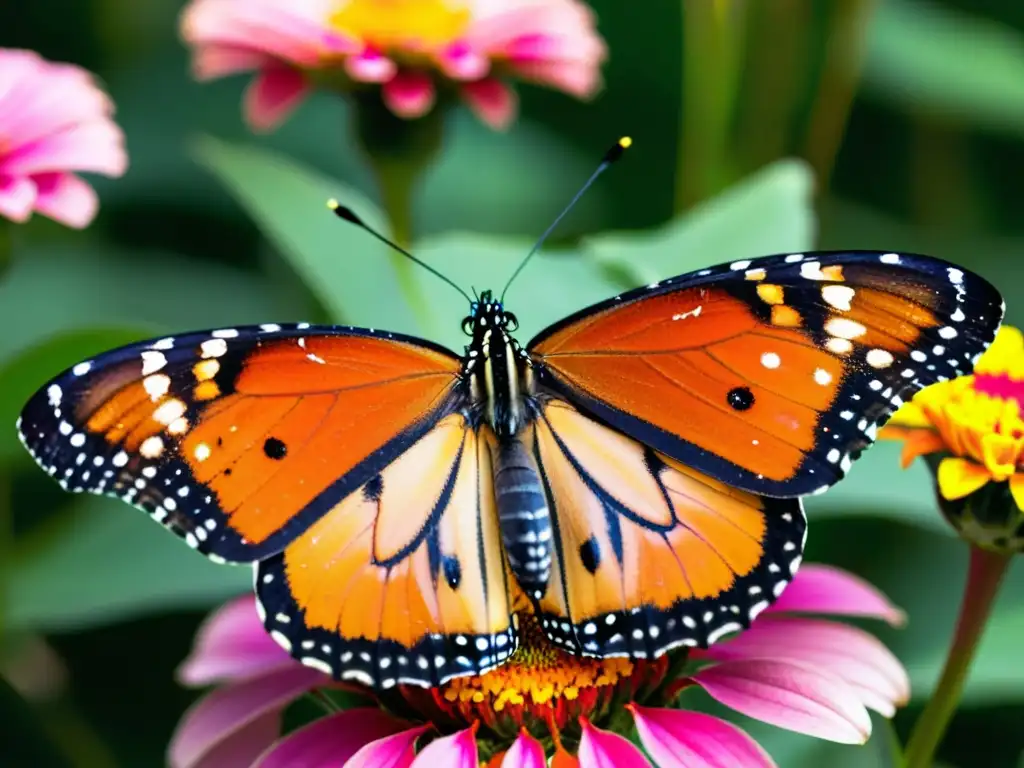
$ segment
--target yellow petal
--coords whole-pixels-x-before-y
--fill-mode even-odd
[[[991,480],[989,472],[982,466],[966,459],[950,457],[945,459],[940,463],[937,474],[938,487],[942,497],[948,500],[955,500],[963,498],[978,490]]]
[[[1019,473],[1012,476],[1009,480],[1009,485],[1010,491],[1017,505],[1019,510],[1024,511],[1024,474]]]
[[[932,425],[925,412],[917,403],[911,401],[904,404],[892,415],[886,426],[879,432],[879,439],[901,439],[897,436],[890,436],[885,434],[892,427],[928,428]],[[894,428],[891,432],[898,432]]]
[[[1007,435],[990,433],[983,436],[982,441],[983,457],[985,467],[996,481],[1004,481],[1015,473],[1017,456],[1014,438]]]
[[[1006,373],[1013,365],[1015,361],[1020,359],[1024,350],[1024,335],[1016,328],[1004,324],[998,332],[990,348],[983,354],[975,368],[975,373],[988,374]]]
[[[930,430],[907,430],[904,444],[901,454],[901,466],[905,470],[917,457],[944,450],[946,445],[940,434]]]

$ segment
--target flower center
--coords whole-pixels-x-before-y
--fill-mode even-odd
[[[331,25],[343,33],[359,39],[374,48],[383,50],[396,47],[429,48],[442,47],[458,39],[469,25],[470,11],[460,3],[447,2],[443,0],[348,0],[330,18]]]
[[[635,664],[626,658],[608,658],[602,659],[570,655],[554,647],[544,634],[532,612],[520,613],[520,646],[507,663],[483,675],[454,679],[443,690],[443,697],[449,702],[487,703],[496,712],[501,712],[511,705],[524,705],[532,709],[537,705],[547,705],[558,699],[576,701],[582,691],[592,692],[596,689],[612,686],[633,675]]]

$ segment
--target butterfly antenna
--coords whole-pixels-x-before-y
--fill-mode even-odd
[[[461,294],[471,305],[474,301],[466,292],[450,279],[434,268],[394,242],[384,236],[367,224],[349,208],[340,204],[336,199],[330,199],[327,203],[327,207],[339,218],[360,227],[378,240],[409,259],[445,282]]]
[[[626,136],[619,139],[605,154],[601,162],[588,179],[552,223],[543,233],[510,277],[503,290],[499,301],[503,302],[508,289],[512,283],[532,258],[540,249],[546,240],[570,211],[604,171],[621,158],[625,150],[631,146],[632,142],[631,137]]]

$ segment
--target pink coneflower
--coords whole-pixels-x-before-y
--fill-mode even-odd
[[[252,127],[265,130],[275,127],[297,106],[315,80],[344,89],[379,83],[386,105],[400,117],[415,118],[427,113],[434,104],[439,83],[449,83],[483,121],[496,128],[506,127],[516,114],[515,95],[505,81],[515,78],[549,86],[582,98],[592,95],[600,86],[600,66],[606,52],[589,7],[578,0],[194,0],[183,13],[182,36],[194,48],[193,69],[199,79],[210,79],[253,70],[258,72],[245,98],[245,114]]]
[[[92,221],[98,208],[97,196],[92,188],[73,172],[83,171],[119,177],[126,171],[127,163],[123,134],[111,118],[114,108],[110,99],[97,85],[90,74],[77,66],[48,62],[32,51],[0,48],[0,215],[19,223],[25,221],[36,211],[71,227],[82,228]]]
[[[871,634],[840,622],[794,615],[807,613],[879,618],[896,624],[903,615],[872,587],[846,572],[826,566],[805,565],[780,599],[745,632],[704,651],[673,652],[654,661],[578,658],[551,647],[521,621],[522,645],[507,664],[482,676],[456,679],[439,689],[398,688],[378,694],[375,704],[330,714],[280,738],[281,711],[297,696],[316,690],[320,696],[336,684],[318,672],[298,665],[266,635],[249,596],[219,609],[200,631],[195,648],[181,670],[181,680],[190,685],[220,684],[188,711],[169,748],[173,768],[227,765],[279,768],[290,765],[363,767],[390,766],[477,768],[482,760],[495,768],[543,768],[552,755],[557,766],[650,766],[646,757],[620,733],[634,723],[647,753],[662,767],[774,766],[770,756],[750,737],[730,722],[679,707],[698,688],[731,709],[778,726],[836,742],[863,743],[870,736],[869,708],[889,717],[909,697],[909,681],[899,661]]]

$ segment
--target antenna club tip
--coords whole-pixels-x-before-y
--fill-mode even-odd
[[[615,162],[620,159],[626,149],[632,146],[633,141],[631,137],[627,136],[622,136],[606,153],[603,160],[604,164],[610,164]]]
[[[337,199],[331,198],[326,201],[326,206],[330,211],[335,211],[341,206]]]

